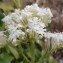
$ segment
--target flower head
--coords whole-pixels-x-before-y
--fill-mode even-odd
[[[51,20],[52,14],[49,8],[41,8],[37,6],[39,5],[35,4],[34,4],[32,5],[29,6],[29,5],[24,8],[23,10],[18,9],[14,10],[16,11],[6,16],[4,16],[6,17],[2,19],[3,21],[6,25],[6,30],[8,31],[9,35],[8,34],[8,39],[12,41],[12,44],[14,42],[15,43],[18,39],[23,38],[24,38],[27,31],[27,30],[30,31],[32,31],[28,33],[30,33],[33,31],[34,32],[38,35],[44,36],[43,35],[46,30],[46,29],[43,28],[47,26],[45,25],[49,25],[47,24],[51,22]]]

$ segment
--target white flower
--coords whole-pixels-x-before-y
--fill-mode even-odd
[[[41,22],[40,21],[37,17],[32,17],[34,18],[28,19],[29,23],[28,21],[29,28],[35,32],[40,35],[43,35],[43,32],[47,30],[45,28],[44,30],[45,24]]]
[[[6,25],[9,25],[14,23],[11,17],[9,15],[2,19],[3,23],[4,21]]]
[[[14,39],[16,39],[20,37],[21,36],[22,37],[26,34],[21,30],[20,29],[21,26],[16,25],[18,26],[13,26],[11,25],[8,29],[9,34],[10,32],[9,39],[14,41]]]
[[[6,29],[9,33],[8,38],[11,42],[12,40],[12,43],[16,43],[17,41],[17,40],[21,38],[21,39],[24,38],[26,32],[27,32],[31,33],[34,32],[38,35],[44,36],[42,35],[45,33],[46,29],[43,28],[46,27],[46,22],[47,24],[51,22],[52,13],[51,12],[49,8],[41,8],[36,4],[34,4],[32,5],[29,6],[29,5],[24,8],[23,10],[17,9],[14,10],[16,11],[8,15],[4,18],[2,19],[3,21],[6,25]],[[30,31],[31,32],[29,32],[29,31]],[[17,38],[18,38],[18,39],[17,39]]]
[[[50,43],[52,43],[52,47],[55,47],[59,45],[63,45],[63,33],[50,33],[50,32],[47,32],[47,33],[46,32],[44,36],[45,38],[48,38],[45,40],[48,42],[50,41]],[[48,40],[50,40],[48,41]]]

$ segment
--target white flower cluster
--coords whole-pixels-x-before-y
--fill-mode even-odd
[[[37,6],[39,5],[35,4],[34,4],[32,5],[29,6],[29,5],[24,8],[23,10],[17,9],[16,8],[15,12],[8,15],[4,18],[1,20],[4,22],[6,26],[6,28],[9,34],[8,39],[10,40],[14,43],[20,38],[22,38],[23,39],[25,35],[26,30],[27,31],[33,31],[39,35],[43,35],[43,33],[47,30],[43,28],[45,27],[49,24],[48,23],[52,22],[51,21],[52,14],[49,8],[41,8]],[[29,32],[29,33],[30,33],[31,32]]]
[[[45,36],[45,41],[48,42],[50,42],[52,47],[55,47],[61,45],[62,47],[63,43],[63,32],[61,33],[53,33],[47,32],[46,34],[45,32],[44,38]]]

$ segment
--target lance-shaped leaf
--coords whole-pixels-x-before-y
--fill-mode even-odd
[[[20,58],[19,57],[19,55],[16,49],[13,47],[9,45],[8,44],[9,49],[16,59]]]

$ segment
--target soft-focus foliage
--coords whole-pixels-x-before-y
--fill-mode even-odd
[[[22,5],[21,0],[12,0],[12,3],[8,2],[0,2],[0,9],[4,11],[5,13],[6,14],[7,14],[12,11],[14,11],[15,8],[19,8],[22,9]]]
[[[21,0],[13,0],[14,6],[17,8],[22,8],[22,5]]]
[[[0,2],[0,10],[1,8],[4,12],[8,12],[14,10],[13,6],[12,5],[8,3],[4,3]]]
[[[10,53],[8,49],[6,51],[6,48],[2,48],[1,50],[0,48],[0,63],[11,63],[11,62],[14,58],[13,57]]]
[[[5,16],[0,12],[0,30],[2,30],[3,26],[2,18]]]

